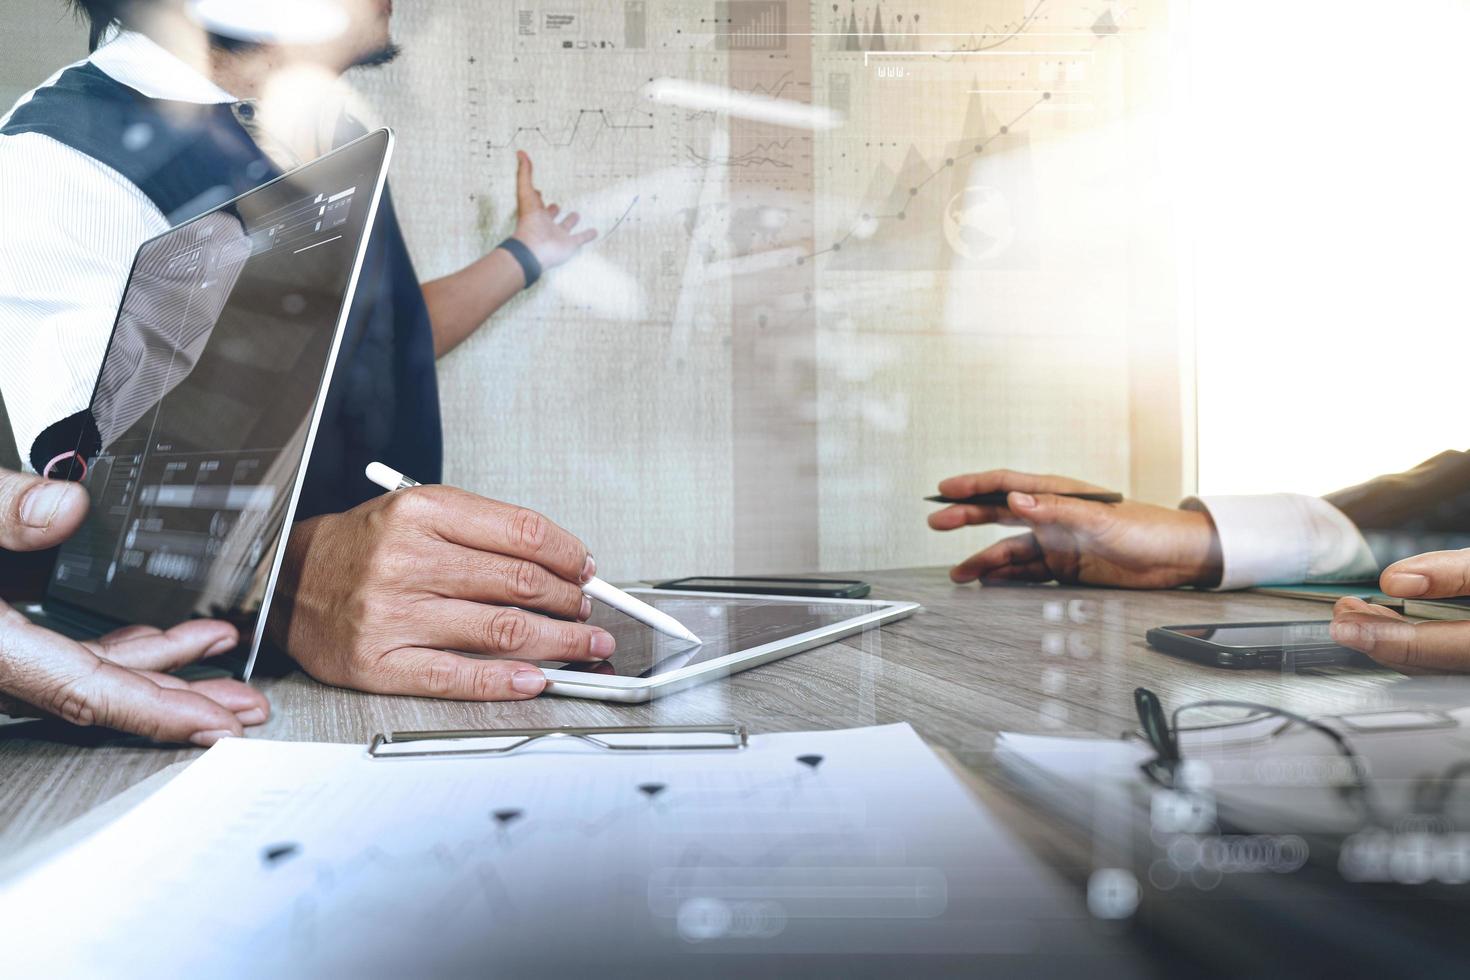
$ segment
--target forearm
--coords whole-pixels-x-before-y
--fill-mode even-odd
[[[525,286],[525,275],[520,265],[510,253],[503,249],[497,248],[465,268],[422,285],[425,301],[430,315],[436,356],[441,357],[464,340]]]
[[[313,561],[312,548],[319,531],[333,515],[322,515],[296,523],[289,530],[267,624],[267,637],[280,651],[289,649],[291,627],[298,611],[298,600],[306,598],[302,605],[310,605],[310,597],[301,597],[302,583],[309,579],[308,564]]]
[[[1470,525],[1470,453],[1450,451],[1440,454],[1403,473],[1385,475],[1355,486],[1327,495],[1326,499],[1365,531],[1418,534],[1463,533]]]
[[[1470,548],[1470,453],[1449,450],[1405,472],[1381,476],[1366,482],[1328,495],[1324,498],[1358,527],[1380,566],[1386,566],[1409,556],[1429,552]]]

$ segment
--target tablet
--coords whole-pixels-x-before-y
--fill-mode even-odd
[[[129,623],[166,627],[198,615],[234,621],[248,650],[246,677],[261,642],[286,532],[290,527],[380,198],[394,140],[381,128],[146,241],[139,247],[121,302],[74,456],[85,463],[84,478],[93,506],[80,530],[61,546],[39,617],[45,625],[77,637],[96,636]]]
[[[677,619],[705,641],[697,646],[663,635],[608,607],[596,604],[590,622],[611,632],[617,640],[617,649],[610,661],[594,663],[544,663],[548,693],[610,701],[641,702],[801,652],[909,616],[921,607],[916,603],[860,599],[836,599],[663,590],[637,588],[625,590]]]

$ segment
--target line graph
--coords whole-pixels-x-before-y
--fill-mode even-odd
[[[628,110],[628,117],[637,121],[617,122],[606,109],[585,109],[578,109],[568,124],[558,130],[549,128],[543,124],[517,127],[508,138],[502,141],[487,139],[482,142],[485,149],[500,150],[515,145],[521,136],[534,134],[540,137],[549,147],[563,148],[571,146],[584,132],[588,134],[587,142],[594,142],[602,132],[652,131],[655,127],[653,113],[642,110]]]
[[[793,71],[787,69],[768,83],[758,81],[747,85],[736,83],[729,86],[732,91],[763,96],[771,98],[784,98],[807,101],[799,90],[810,90],[812,83],[795,79]],[[687,112],[684,116],[686,122],[715,118],[718,113],[714,110],[705,109]]]
[[[1009,135],[1015,126],[1052,97],[1051,91],[1043,91],[1035,100],[988,136],[980,137],[972,147],[945,158],[941,164],[922,177],[915,177],[907,188],[908,202],[913,202],[942,174],[952,172],[953,168],[967,160],[981,155],[995,140]],[[816,249],[795,259],[795,264],[800,265],[826,255],[839,252],[856,238],[868,239],[886,224],[905,221],[912,203],[906,203],[892,212],[865,212],[855,221],[849,223],[847,232],[825,248]],[[894,193],[901,196],[904,190],[897,186]]]
[[[601,235],[596,244],[600,245],[604,243],[623,225],[625,221],[640,201],[642,195],[635,195],[627,207],[606,232]]]
[[[737,90],[753,94],[759,94],[774,98],[783,96],[789,87],[795,84],[807,86],[808,82],[797,83],[793,76],[793,70],[786,70],[768,85],[757,81],[747,86],[737,86]]]
[[[797,137],[766,141],[759,143],[740,153],[721,156],[710,156],[702,153],[689,144],[683,144],[687,156],[686,163],[704,169],[726,167],[760,167],[767,166],[782,169],[790,169],[795,165],[789,160],[772,154],[776,151],[787,149]]]

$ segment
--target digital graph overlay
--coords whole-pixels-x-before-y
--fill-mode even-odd
[[[916,198],[938,177],[967,160],[981,155],[995,140],[1009,135],[1014,127],[1038,107],[1052,98],[1052,92],[1042,92],[1034,101],[991,135],[983,137],[970,149],[944,159],[943,164],[908,188],[909,198]],[[842,237],[826,247],[813,250],[796,258],[794,263],[801,265],[825,255],[839,252],[856,237],[868,238],[885,223],[903,221],[908,218],[907,208],[888,213],[864,212]]]

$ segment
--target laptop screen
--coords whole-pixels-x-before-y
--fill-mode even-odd
[[[200,615],[235,621],[246,639],[255,631],[300,483],[300,477],[386,166],[392,136],[380,129],[144,243],[137,254],[90,404],[102,447],[85,476],[93,507],[83,528],[61,548],[46,597],[47,611],[79,613],[102,624],[140,623],[164,627]]]

